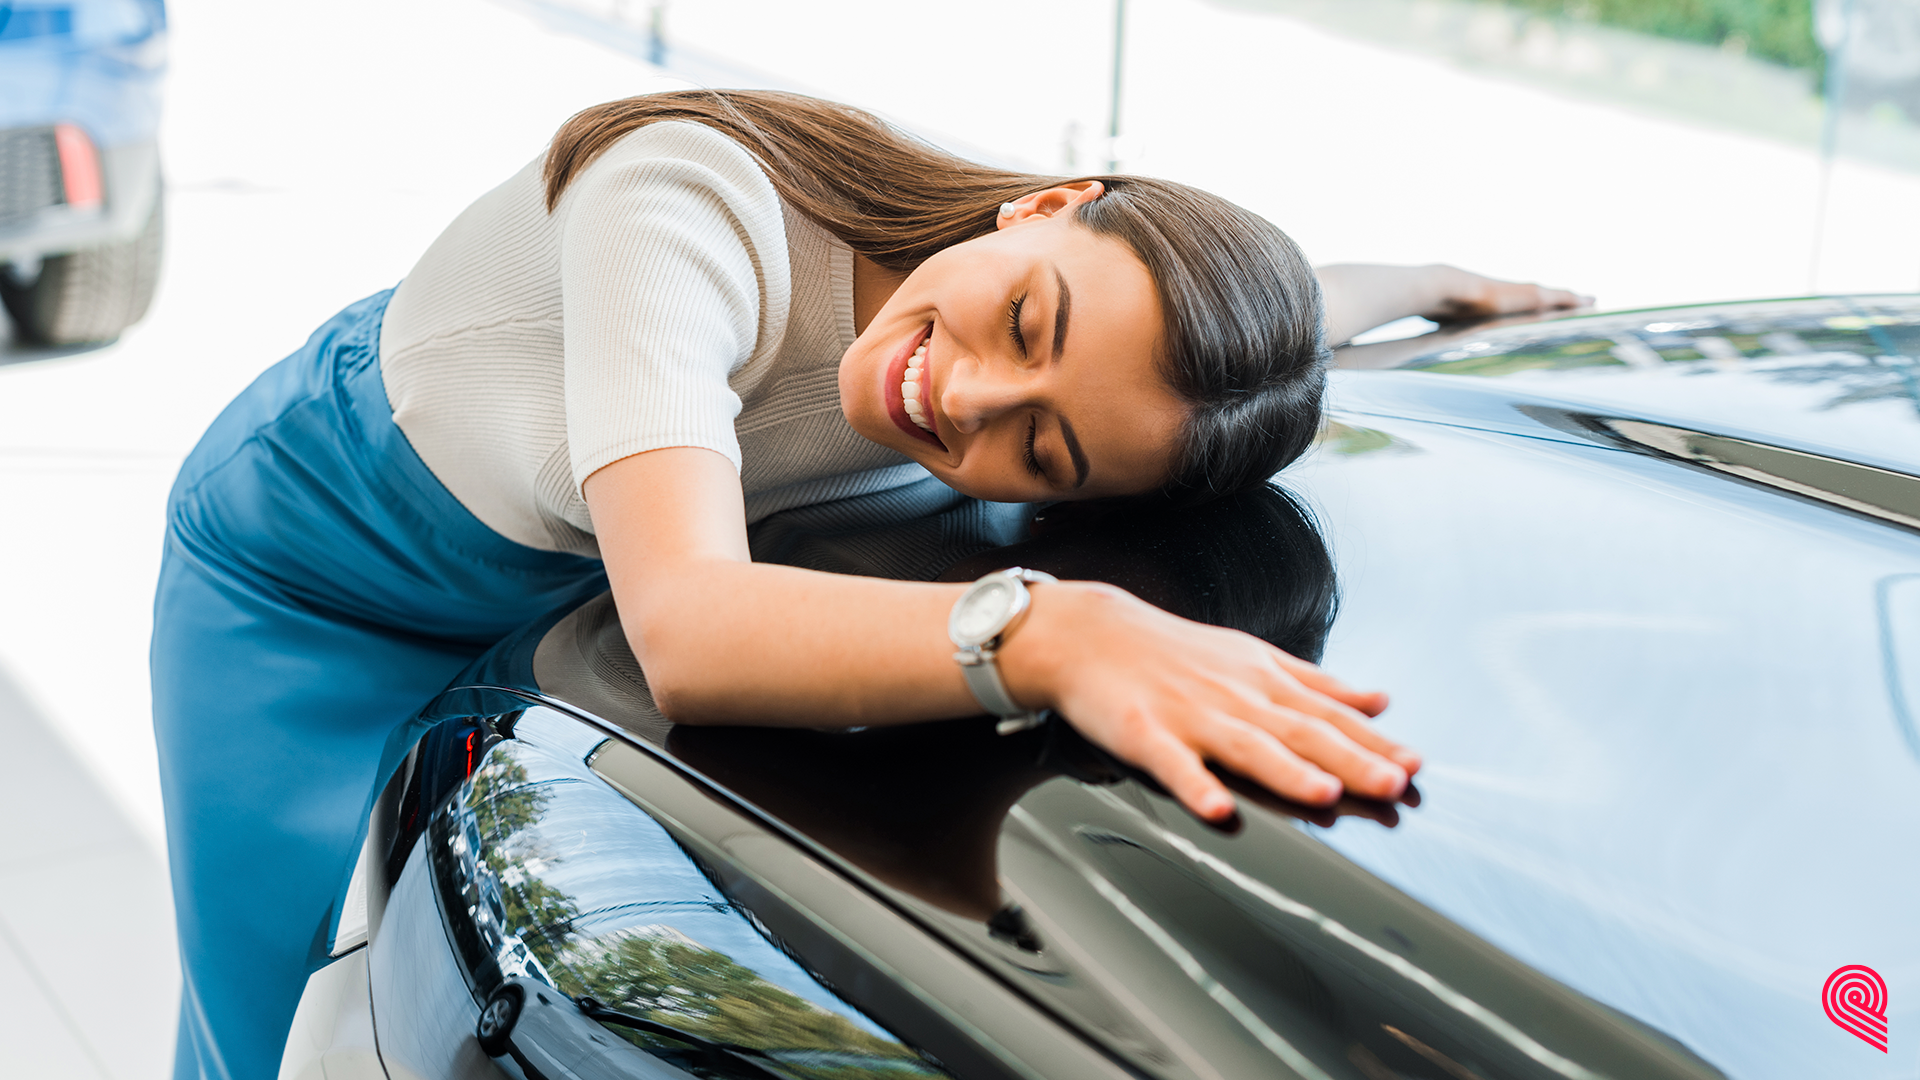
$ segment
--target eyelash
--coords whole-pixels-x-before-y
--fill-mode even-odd
[[[1025,440],[1024,463],[1029,472],[1036,477],[1044,478],[1044,470],[1038,460],[1035,452],[1037,433],[1037,417],[1030,420],[1030,426]]]
[[[1011,338],[1018,348],[1023,357],[1027,355],[1028,349],[1020,325],[1022,309],[1027,298],[1024,294],[1012,300],[1009,308],[1008,331]]]

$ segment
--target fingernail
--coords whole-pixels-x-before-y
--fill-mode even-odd
[[[1231,796],[1223,792],[1216,792],[1203,800],[1202,809],[1202,816],[1209,820],[1215,820],[1231,813],[1235,807]]]
[[[1394,795],[1404,788],[1407,779],[1404,771],[1392,765],[1381,763],[1373,766],[1368,770],[1367,781],[1370,789],[1386,795]]]
[[[1337,800],[1343,792],[1343,785],[1337,780],[1329,778],[1326,782],[1321,785],[1318,801],[1324,803],[1330,803]]]

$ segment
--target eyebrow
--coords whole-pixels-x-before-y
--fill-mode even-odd
[[[1071,302],[1071,292],[1065,277],[1056,265],[1054,269],[1058,291],[1058,298],[1052,344],[1052,354],[1056,364],[1060,361],[1067,333]],[[1062,415],[1056,414],[1064,441],[1075,468],[1075,489],[1084,486],[1090,471],[1089,462],[1075,434],[1071,423]]]
[[[1071,296],[1067,281],[1059,269],[1054,267],[1058,291],[1058,298],[1052,344],[1054,360],[1058,360],[1063,349],[1067,331],[1071,300]]]
[[[1062,436],[1075,468],[1076,476],[1073,487],[1078,488],[1084,486],[1088,476],[1090,467],[1089,462],[1076,436],[1072,426],[1065,416],[1056,413]]]

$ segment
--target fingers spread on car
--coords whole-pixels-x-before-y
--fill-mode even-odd
[[[1325,691],[1365,704],[1385,704],[1349,690],[1317,669],[1248,634],[1182,619],[1110,587],[1064,582],[1048,586],[1035,603],[1028,640],[1015,640],[1002,657],[1017,682],[1042,648],[1051,656],[1046,679],[1055,689],[1050,701],[1083,735],[1156,779],[1198,817],[1219,822],[1232,814],[1232,798],[1207,762],[1237,773],[1286,798],[1317,807],[1334,803],[1344,791],[1373,799],[1398,797],[1421,762],[1418,755],[1377,733],[1357,707]]]

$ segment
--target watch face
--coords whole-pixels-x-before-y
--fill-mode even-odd
[[[996,579],[977,584],[964,595],[953,611],[949,626],[950,636],[956,645],[967,647],[985,644],[1001,631],[1012,616],[1017,596],[1014,584],[1004,579]]]

